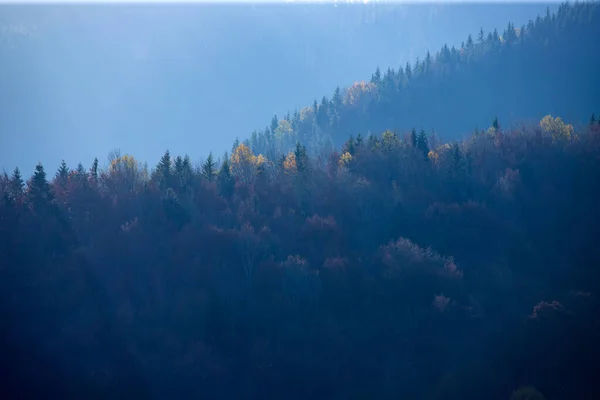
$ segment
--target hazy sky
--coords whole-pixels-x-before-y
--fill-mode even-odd
[[[444,5],[438,4],[396,6],[392,11],[382,6],[310,6],[306,5],[244,6],[184,5],[0,6],[0,167],[9,171],[18,165],[28,176],[39,160],[53,173],[62,157],[72,166],[81,161],[88,167],[96,155],[103,163],[111,149],[118,148],[154,165],[167,148],[176,154],[188,154],[197,161],[212,149],[219,155],[230,148],[235,137],[247,138],[253,129],[265,128],[274,112],[281,116],[287,111],[309,105],[313,99],[331,94],[337,85],[346,86],[357,80],[368,79],[376,67],[397,67],[424,55],[428,48],[434,52],[444,43],[459,46],[469,33],[496,28],[501,32],[510,19],[518,26],[545,12],[546,4]]]

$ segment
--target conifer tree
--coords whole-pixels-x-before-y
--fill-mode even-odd
[[[492,127],[495,132],[498,132],[500,128],[500,127],[497,116],[496,118],[495,116],[492,125]]]
[[[417,144],[417,148],[422,152],[425,158],[427,158],[429,153],[429,148],[427,135],[423,129],[421,129],[417,137],[416,144]]]
[[[156,172],[158,181],[161,189],[164,190],[172,186],[172,179],[173,175],[171,158],[169,150],[167,150],[159,162],[157,166]]]
[[[221,195],[227,198],[233,194],[235,186],[235,182],[231,172],[231,168],[228,155],[229,154],[225,153],[218,175],[218,185],[219,191]]]
[[[202,174],[204,178],[211,182],[213,181],[217,171],[216,170],[216,163],[214,159],[213,154],[214,153],[210,152],[207,159],[206,160],[202,166]]]
[[[86,171],[82,163],[81,162],[77,164],[76,174],[76,178],[79,186],[84,186],[87,184],[88,180],[87,181],[88,176]]]
[[[95,157],[90,170],[90,176],[92,183],[97,184],[98,180],[98,159],[96,158]]]
[[[53,194],[50,186],[47,180],[46,174],[43,165],[39,162],[36,167],[32,178],[30,182],[30,186],[28,192],[28,199],[33,205],[37,207],[46,204],[50,203],[53,199]]]
[[[56,181],[58,184],[63,190],[66,189],[69,175],[69,169],[64,159],[63,159],[56,174]]]
[[[381,72],[379,67],[378,65],[375,72],[372,76],[371,79],[371,83],[378,85],[381,81]]]
[[[417,148],[417,133],[415,128],[413,126],[411,133],[411,143],[413,148]]]
[[[303,172],[307,171],[308,167],[308,159],[306,147],[301,144],[298,141],[294,152],[296,163],[297,171],[299,172]]]
[[[10,193],[13,198],[19,198],[23,195],[24,191],[24,187],[25,185],[22,176],[18,167],[17,166],[14,170],[12,175],[10,179]]]

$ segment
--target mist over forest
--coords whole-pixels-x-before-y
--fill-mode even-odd
[[[511,4],[410,5],[396,4],[311,4],[111,5],[0,5],[0,168],[8,171],[17,166],[28,172],[38,162],[57,167],[63,157],[72,169],[79,162],[99,157],[104,166],[108,153],[116,148],[135,153],[139,160],[155,163],[167,148],[178,153],[188,152],[197,163],[213,151],[222,154],[237,137],[244,140],[254,129],[263,128],[274,114],[282,115],[310,104],[314,100],[333,93],[336,86],[348,87],[357,81],[368,80],[376,66],[397,68],[447,44],[459,46],[469,33],[475,34],[482,26],[487,31],[502,30],[509,19],[519,26],[547,9],[545,3]],[[24,142],[29,144],[27,151],[21,151]],[[552,11],[558,4],[549,4]]]
[[[0,315],[0,398],[289,399],[571,400],[600,398],[595,368],[600,358],[600,246],[600,53],[600,2],[545,4],[186,5],[0,6]]]

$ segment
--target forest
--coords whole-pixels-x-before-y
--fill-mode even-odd
[[[231,153],[193,165],[190,156],[165,153],[153,169],[130,153],[112,152],[105,167],[96,159],[71,169],[64,161],[57,169],[38,163],[30,177],[18,169],[0,175],[0,293],[2,398],[244,398],[536,400],[600,398],[595,371],[599,353],[600,234],[600,125],[595,72],[590,69],[599,58],[591,45],[598,40],[598,3],[563,4],[557,13],[540,18],[524,31],[510,26],[500,39],[494,34],[459,50],[442,49],[434,61],[417,62],[402,72],[374,73],[371,81],[336,93],[333,98],[278,121],[233,146]],[[493,98],[498,107],[487,123],[459,140],[436,132],[457,130],[467,113],[486,119],[487,111],[449,100],[455,84]],[[562,52],[586,42],[590,63],[578,64],[564,88],[556,81],[543,82],[576,55]],[[524,67],[541,80],[505,83],[488,78],[528,54]],[[554,113],[554,107],[588,113],[585,123]],[[436,131],[415,125],[418,108]],[[513,107],[532,117],[508,123]],[[579,82],[593,87],[578,100]],[[539,52],[560,61],[547,64]],[[385,83],[394,81],[391,95]]]
[[[337,88],[330,98],[315,99],[312,105],[288,113],[279,120],[276,115],[265,128],[254,131],[245,142],[254,152],[271,156],[290,151],[298,140],[312,153],[329,152],[342,145],[351,134],[378,134],[387,129],[400,132],[414,128],[455,140],[484,127],[496,116],[510,125],[526,122],[533,123],[548,114],[559,115],[575,123],[584,123],[600,104],[600,78],[597,72],[600,68],[600,57],[592,45],[600,35],[600,9],[596,1],[571,5],[563,3],[555,14],[549,12],[520,27],[509,22],[502,32],[480,30],[465,38],[460,47],[445,45],[435,53],[428,51],[423,58],[397,68],[377,69],[369,80],[356,82],[346,89]]]

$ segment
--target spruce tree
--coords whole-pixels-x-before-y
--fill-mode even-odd
[[[47,204],[53,200],[53,196],[50,185],[48,183],[44,169],[43,165],[40,163],[38,163],[30,183],[28,194],[28,200],[35,206],[41,206]]]
[[[421,151],[425,158],[427,158],[429,153],[429,148],[427,135],[423,129],[421,129],[417,137],[417,148]]]
[[[210,182],[212,182],[216,174],[216,163],[214,159],[213,154],[214,153],[210,152],[207,159],[206,160],[202,166],[202,175]]]
[[[233,177],[231,171],[228,154],[225,153],[218,175],[218,186],[220,194],[224,197],[228,198],[233,194],[235,187],[235,182]]]
[[[492,124],[492,128],[493,128],[495,132],[498,132],[500,128],[500,127],[497,116],[496,118],[495,116]]]
[[[156,172],[159,183],[161,189],[164,190],[172,186],[172,165],[171,158],[169,150],[167,150],[158,163]]]
[[[56,174],[56,181],[63,190],[66,189],[69,175],[69,169],[64,159],[63,159]]]
[[[304,146],[299,142],[297,142],[296,147],[294,153],[296,161],[296,165],[298,173],[299,172],[305,172],[308,168],[308,159],[306,147]]]
[[[25,185],[22,176],[18,167],[17,166],[14,170],[12,175],[10,179],[10,193],[13,198],[19,198],[23,195],[24,191],[24,187]]]
[[[88,179],[87,173],[82,163],[78,163],[76,171],[76,176],[79,186],[85,186],[88,182],[87,177]]]
[[[92,181],[92,183],[97,184],[98,180],[98,159],[96,158],[95,157],[90,170],[90,177]]]

